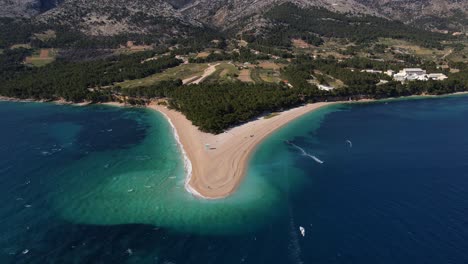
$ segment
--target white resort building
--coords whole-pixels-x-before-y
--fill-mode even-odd
[[[427,71],[420,68],[406,68],[393,75],[393,79],[396,81],[402,81],[400,82],[411,81],[416,81],[416,80],[420,81],[437,80],[439,81],[444,80],[448,78],[445,74],[439,73],[434,73],[428,74],[425,72]]]
[[[320,84],[319,83],[318,88],[319,90],[330,91],[334,89],[334,87]]]
[[[361,72],[364,72],[378,74],[382,74],[383,72],[379,70],[367,69],[363,69],[365,70],[361,70]]]
[[[433,80],[437,80],[441,81],[446,79],[448,78],[445,74],[439,73],[432,73],[427,75],[428,79]]]

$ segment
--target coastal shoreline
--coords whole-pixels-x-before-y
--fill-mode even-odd
[[[225,198],[235,192],[244,178],[250,158],[259,144],[271,134],[292,121],[306,114],[327,106],[344,102],[321,102],[301,106],[284,111],[270,118],[263,117],[232,128],[220,134],[215,135],[202,132],[179,112],[160,105],[150,105],[151,108],[163,114],[170,124],[184,159],[186,171],[185,189],[194,196],[205,199],[220,199]]]
[[[244,179],[251,156],[259,144],[271,134],[296,119],[324,107],[336,104],[363,103],[385,102],[394,100],[439,98],[444,96],[465,95],[468,91],[444,95],[417,95],[397,98],[373,99],[365,99],[354,101],[321,102],[308,104],[281,112],[268,119],[261,117],[241,125],[232,128],[219,135],[215,135],[202,132],[195,126],[181,113],[163,106],[153,104],[148,107],[161,113],[168,121],[172,127],[174,135],[183,155],[186,172],[185,187],[186,191],[197,197],[205,199],[223,199],[234,193]],[[227,135],[236,135],[238,138],[234,138]],[[208,150],[206,143],[210,146]]]
[[[446,96],[463,95],[468,93],[467,91],[442,95],[416,95],[396,98],[374,99],[365,99],[353,101],[318,102],[304,105],[280,112],[270,117],[261,117],[238,126],[233,127],[223,133],[216,135],[203,132],[195,126],[181,113],[154,102],[146,107],[157,111],[163,115],[169,123],[184,160],[184,168],[186,173],[185,186],[186,191],[196,197],[204,199],[223,199],[234,193],[244,179],[251,156],[259,144],[272,133],[296,119],[326,106],[337,104],[382,102],[396,100],[438,98]],[[91,104],[88,102],[78,104],[67,102],[63,100],[49,101],[24,100],[0,96],[0,101],[27,102],[46,102],[64,105],[85,106]],[[126,107],[131,105],[115,102],[102,103],[102,105],[118,107]]]
[[[186,153],[183,145],[181,141],[176,128],[169,117],[163,112],[156,110],[164,116],[170,125],[175,139],[182,154],[184,162],[184,167],[186,174],[184,184],[186,191],[195,196],[200,197],[205,199],[209,199],[209,197],[205,197],[190,186],[190,182],[192,175],[192,164]]]

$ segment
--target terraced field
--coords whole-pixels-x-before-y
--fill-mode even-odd
[[[204,80],[204,82],[209,83],[230,82],[237,81],[236,77],[239,75],[239,71],[235,65],[228,63],[224,63],[225,62],[222,63],[216,67],[216,71],[211,75]]]
[[[202,76],[205,69],[208,68],[208,64],[189,64],[185,64],[177,66],[178,67],[171,68],[161,73],[159,73],[140,79],[123,82],[116,84],[123,88],[129,88],[141,86],[148,86],[163,80],[180,79],[186,79],[198,77]]]
[[[31,65],[31,66],[40,67],[44,66],[55,61],[57,51],[54,49],[41,49],[41,50],[34,52],[32,56],[30,56],[25,59],[25,63]]]

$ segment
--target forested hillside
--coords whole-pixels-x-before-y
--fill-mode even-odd
[[[79,102],[87,100],[95,102],[104,101],[111,101],[113,98],[109,89],[99,89],[113,83],[140,78],[162,71],[164,69],[179,65],[181,62],[173,57],[165,57],[153,58],[156,54],[152,52],[147,52],[130,55],[125,55],[115,56],[108,59],[82,62],[63,62],[59,61],[41,68],[32,68],[26,67],[19,62],[23,57],[27,55],[27,51],[19,50],[12,54],[9,53],[0,55],[0,61],[4,61],[0,77],[0,94],[4,96],[26,99],[30,98],[35,99],[52,100],[62,98],[68,101]]]
[[[266,31],[266,36],[257,38],[257,42],[265,45],[284,46],[289,46],[292,38],[300,38],[313,45],[321,45],[320,37],[335,38],[344,38],[357,43],[367,42],[375,40],[380,37],[385,37],[410,40],[429,47],[438,47],[441,40],[447,39],[447,36],[441,34],[424,31],[406,25],[400,22],[390,21],[386,19],[373,16],[367,16],[355,17],[344,14],[336,13],[321,8],[304,9],[290,3],[286,3],[272,9],[265,13],[265,17],[271,21],[272,27]]]
[[[232,126],[246,122],[263,114],[283,110],[306,103],[320,101],[353,100],[365,98],[380,99],[384,98],[426,94],[432,94],[437,95],[464,91],[468,91],[468,68],[464,68],[458,73],[451,74],[449,79],[442,81],[419,81],[404,83],[391,81],[385,84],[378,84],[381,76],[368,73],[352,72],[348,67],[352,62],[337,63],[333,60],[316,60],[306,57],[301,57],[294,60],[293,64],[285,68],[283,72],[293,87],[282,84],[277,85],[265,84],[248,84],[239,82],[218,84],[206,84],[183,86],[181,81],[163,82],[150,86],[119,90],[119,93],[129,98],[127,102],[135,104],[145,104],[154,98],[168,98],[169,106],[180,111],[190,120],[203,131],[214,133],[219,133]],[[314,85],[308,82],[311,78],[311,73],[315,70],[319,70],[336,78],[343,80],[346,86],[329,92],[320,90]]]
[[[116,101],[134,105],[143,105],[157,99],[182,112],[203,131],[219,133],[230,127],[267,113],[282,110],[310,102],[393,97],[420,94],[441,94],[468,90],[468,48],[467,37],[461,32],[432,32],[390,19],[354,1],[261,0],[256,2],[223,0],[204,1],[176,0],[138,0],[133,2],[100,0],[65,0],[56,2],[50,1],[51,6],[28,17],[0,18],[0,95],[22,99],[45,100],[61,99],[72,102],[99,102]],[[420,67],[431,73],[442,73],[448,76],[447,80],[397,82],[383,72],[389,70],[397,71],[408,67]]]

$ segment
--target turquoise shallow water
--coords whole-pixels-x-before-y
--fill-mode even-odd
[[[468,96],[445,98],[334,106],[325,108],[296,120],[268,138],[259,146],[250,163],[247,176],[237,192],[227,199],[212,201],[200,200],[185,192],[183,163],[170,126],[160,114],[144,109],[126,109],[100,106],[86,107],[61,106],[46,104],[0,102],[0,181],[0,196],[4,204],[0,209],[0,263],[447,263],[466,263],[468,242],[468,137]],[[305,227],[306,237],[300,235],[299,226]]]

